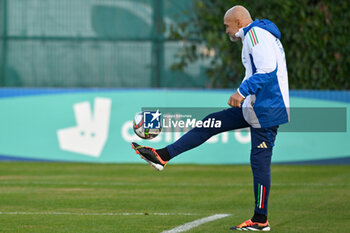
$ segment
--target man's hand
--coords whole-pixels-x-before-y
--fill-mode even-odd
[[[238,107],[240,108],[241,107],[241,103],[245,100],[244,99],[238,92],[235,92],[234,94],[230,96],[228,103],[230,106],[234,107]]]

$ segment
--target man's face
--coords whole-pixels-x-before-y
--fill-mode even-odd
[[[224,20],[224,24],[226,28],[226,34],[228,34],[231,41],[237,41],[240,39],[234,35],[239,31],[239,29],[237,21],[227,17],[225,17]]]

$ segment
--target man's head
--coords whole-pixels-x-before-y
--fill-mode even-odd
[[[226,32],[229,36],[231,41],[236,41],[240,39],[235,36],[239,29],[248,25],[252,22],[252,20],[249,11],[245,8],[242,6],[238,5],[231,8],[225,13],[224,20],[224,24],[226,28]]]

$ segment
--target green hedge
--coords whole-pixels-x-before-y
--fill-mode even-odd
[[[178,62],[171,67],[176,70],[180,70],[189,64],[199,59],[207,58],[211,60],[207,73],[211,80],[212,87],[233,87],[239,85],[244,73],[244,69],[241,63],[241,43],[231,43],[225,32],[223,21],[223,16],[227,9],[235,5],[244,5],[250,12],[253,19],[265,18],[274,22],[279,28],[282,34],[281,40],[284,46],[287,58],[290,88],[295,89],[350,89],[350,48],[349,25],[350,20],[349,1],[292,0],[248,1],[226,0],[197,0],[194,5],[194,10],[189,13],[189,20],[177,25],[173,25],[171,29],[171,38],[180,39],[188,42],[184,48],[177,54]],[[215,51],[215,55],[208,53],[203,53],[203,44],[210,50]]]

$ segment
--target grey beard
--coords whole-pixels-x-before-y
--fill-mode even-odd
[[[234,37],[230,35],[229,37],[232,42],[237,42],[239,39],[240,38]]]

